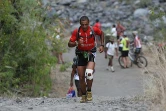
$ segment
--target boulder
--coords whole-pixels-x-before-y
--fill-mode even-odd
[[[146,9],[140,8],[141,9],[136,9],[134,12],[133,16],[135,17],[133,18],[139,18],[146,17],[148,15],[149,11],[150,10]]]

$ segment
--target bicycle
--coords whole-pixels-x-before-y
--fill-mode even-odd
[[[134,53],[133,48],[130,48],[128,56],[129,58],[129,62],[128,66],[131,67],[132,67],[132,64],[134,64],[138,66],[140,68],[147,67],[148,63],[147,59],[142,55],[138,55],[137,59],[136,61],[135,55],[135,51]],[[122,55],[121,57],[120,55],[118,60],[121,67],[125,66],[123,64]]]

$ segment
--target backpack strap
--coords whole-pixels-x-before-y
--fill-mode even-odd
[[[96,37],[95,38],[96,35],[91,25],[90,27],[92,34],[93,38],[94,36],[94,41]]]
[[[76,40],[78,41],[79,37],[80,38],[79,34],[81,25],[77,30]]]

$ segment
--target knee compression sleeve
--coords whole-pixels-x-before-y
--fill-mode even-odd
[[[86,69],[85,74],[85,75],[88,80],[92,80],[93,78],[93,70],[91,69]]]

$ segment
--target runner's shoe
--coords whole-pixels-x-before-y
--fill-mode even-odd
[[[80,101],[80,103],[85,103],[86,101],[86,95],[82,95],[82,97]]]
[[[86,97],[87,101],[92,101],[92,92],[87,91],[87,99]]]

